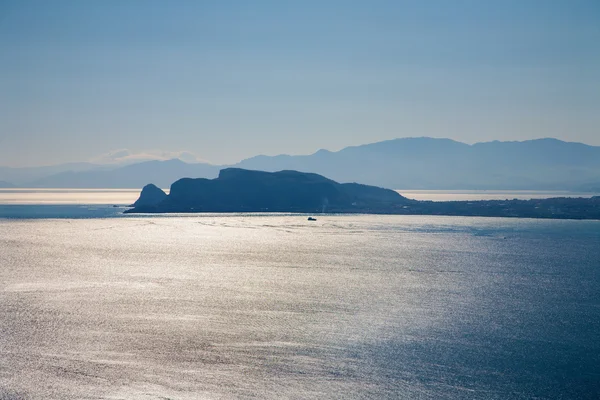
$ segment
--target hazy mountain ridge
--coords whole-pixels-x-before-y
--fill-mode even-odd
[[[68,163],[55,165],[35,167],[24,167],[20,168],[4,167],[0,166],[0,180],[8,181],[18,186],[25,187],[30,186],[33,181],[52,175],[68,171],[78,172],[85,171],[103,169],[116,168],[120,166],[102,165],[84,162],[79,163]]]
[[[183,177],[216,177],[220,168],[209,164],[189,164],[177,159],[164,161],[148,161],[108,170],[82,171],[78,172],[68,171],[46,177],[32,182],[32,187],[59,188],[136,188],[143,187],[150,179],[161,187],[168,187],[174,181]]]
[[[270,171],[293,169],[324,174],[338,181],[359,181],[375,185],[400,189],[450,189],[567,190],[584,190],[588,187],[595,187],[600,180],[600,147],[560,141],[555,139],[541,139],[522,142],[487,142],[470,145],[448,139],[418,138],[405,138],[345,148],[337,152],[320,151],[308,156],[279,156],[275,157],[259,156],[243,160],[237,167]]]
[[[0,188],[14,188],[17,187],[13,184],[9,182],[4,181],[0,181]]]
[[[600,147],[552,139],[541,139],[518,142],[484,142],[471,145],[448,139],[424,138],[395,139],[357,146],[350,146],[336,152],[321,150],[309,155],[282,155],[270,156],[260,155],[246,159],[234,165],[214,165],[202,163],[186,163],[180,160],[150,161],[127,165],[96,165],[88,163],[65,164],[60,166],[27,168],[10,168],[0,167],[0,179],[25,187],[94,188],[141,188],[150,180],[160,187],[167,187],[179,178],[215,178],[221,168],[232,167],[272,172],[284,170],[294,170],[324,175],[339,182],[361,182],[371,185],[401,189],[476,190],[565,190],[594,192],[600,190]]]

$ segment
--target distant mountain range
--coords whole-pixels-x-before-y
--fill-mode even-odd
[[[220,168],[214,165],[198,163],[190,164],[177,159],[163,161],[148,161],[112,169],[98,169],[83,171],[65,171],[34,180],[30,183],[30,187],[57,188],[141,188],[150,181],[161,187],[167,188],[173,182],[183,177],[196,177],[213,178],[217,176]]]
[[[93,188],[141,188],[149,182],[165,188],[180,178],[215,178],[221,168],[232,167],[267,171],[294,170],[321,174],[340,182],[356,182],[396,189],[481,190],[549,190],[600,191],[600,147],[551,139],[542,139],[519,142],[487,142],[470,145],[447,139],[421,138],[404,138],[345,148],[336,152],[320,150],[310,155],[292,156],[288,155],[268,156],[261,155],[244,160],[234,165],[215,165],[199,163],[186,163],[180,160],[150,161],[125,166],[99,165],[84,163],[32,168],[12,168],[0,167],[0,179],[24,187]]]
[[[308,156],[259,156],[242,161],[238,166],[242,168],[270,171],[288,169],[320,173],[340,182],[355,181],[397,189],[442,189],[446,190],[461,189],[484,190],[488,189],[529,190],[580,190],[585,187],[593,189],[596,183],[600,183],[600,148],[577,143],[570,143],[552,139],[544,139],[521,142],[489,142],[470,145],[447,139],[417,138],[393,140],[346,148],[336,152],[322,150]]]
[[[35,187],[34,183],[36,180],[56,174],[69,171],[74,172],[81,172],[95,170],[104,170],[113,168],[117,168],[120,166],[108,165],[102,165],[83,162],[81,163],[69,163],[57,165],[37,167],[14,168],[8,167],[0,167],[0,179],[14,184],[20,187]]]
[[[14,188],[15,186],[15,185],[5,181],[0,181],[0,188]]]

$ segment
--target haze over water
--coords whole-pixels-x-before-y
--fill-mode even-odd
[[[113,204],[122,205],[132,204],[139,196],[141,189],[63,189],[41,188],[18,188],[4,189],[0,188],[0,205],[109,205]],[[583,193],[563,191],[498,191],[486,190],[482,191],[470,190],[397,190],[402,195],[410,199],[439,201],[472,200],[481,200],[530,199],[556,197],[583,197],[588,198],[598,194],[589,192]],[[169,194],[169,188],[163,190]],[[4,215],[0,211],[0,218]]]
[[[96,219],[0,219],[0,399],[173,399],[282,398],[531,399],[596,399],[600,394],[600,273],[600,222],[403,216],[322,216],[310,223],[300,215],[206,215]]]
[[[10,204],[21,205],[81,205],[100,204],[104,205],[109,204],[132,204],[139,196],[141,189],[54,189],[36,188],[14,189],[0,189],[0,205],[6,205]]]

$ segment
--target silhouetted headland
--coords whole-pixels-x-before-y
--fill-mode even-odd
[[[157,205],[167,198],[167,194],[162,190],[153,184],[148,184],[143,188],[139,198],[133,205],[133,207],[141,207]]]
[[[199,179],[184,178],[173,183],[168,196],[154,185],[145,187],[131,212],[154,213],[175,212],[358,212],[396,211],[411,201],[392,190],[353,183],[341,184],[317,174],[293,171],[267,172],[229,168],[221,170],[218,177],[214,179]],[[157,189],[165,196],[157,195]]]
[[[214,179],[184,178],[172,183],[169,196],[153,184],[145,186],[139,198],[126,213],[182,213],[205,212],[287,212],[310,213],[358,213],[418,215],[477,216],[502,217],[580,219],[600,219],[600,197],[584,198],[557,198],[526,200],[496,200],[436,202],[411,200],[392,190],[354,183],[339,183],[317,174],[288,170],[276,172],[268,172],[231,168],[220,170],[219,176]]]

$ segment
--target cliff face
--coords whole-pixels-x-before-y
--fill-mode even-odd
[[[391,190],[359,184],[341,184],[316,174],[293,171],[282,171],[273,173],[230,168],[222,170],[217,178],[212,180],[184,178],[172,184],[169,195],[159,202],[150,202],[150,190],[156,193],[155,189],[147,189],[148,195],[144,195],[144,191],[130,212],[258,212],[263,211],[280,212],[369,212],[390,211],[403,205],[410,201]]]
[[[133,207],[141,207],[156,206],[167,198],[167,194],[159,188],[152,184],[148,184],[143,188],[139,198],[133,205]]]

